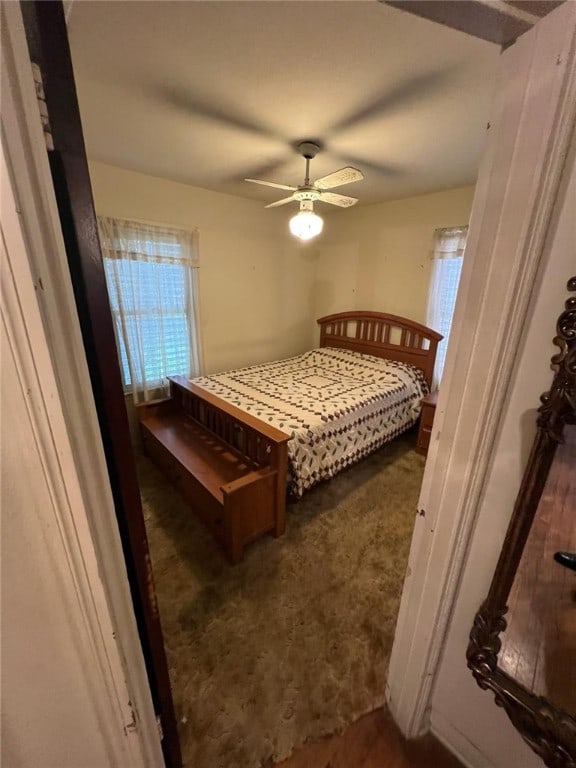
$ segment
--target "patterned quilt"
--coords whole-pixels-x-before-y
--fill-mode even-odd
[[[194,383],[208,390],[232,404],[291,435],[293,439],[288,444],[289,470],[289,490],[298,496],[321,480],[333,477],[336,473],[370,453],[413,425],[420,414],[420,401],[428,390],[423,374],[413,366],[343,349],[321,348],[287,359],[193,379]]]

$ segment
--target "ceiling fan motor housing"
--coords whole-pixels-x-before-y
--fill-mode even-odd
[[[293,198],[299,201],[307,201],[305,200],[314,201],[319,200],[321,196],[321,192],[313,187],[302,187],[293,193]]]

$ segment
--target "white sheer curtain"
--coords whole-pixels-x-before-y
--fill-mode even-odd
[[[198,264],[198,233],[160,225],[154,225],[136,221],[99,217],[98,222],[110,303],[113,316],[120,361],[125,388],[131,391],[135,402],[142,402],[165,395],[168,390],[167,376],[178,374],[190,377],[200,374],[201,360],[198,327],[197,274]]]
[[[433,391],[438,388],[442,375],[450,332],[465,249],[468,226],[435,230],[432,257],[432,270],[428,300],[426,324],[444,336],[438,347],[432,386]]]

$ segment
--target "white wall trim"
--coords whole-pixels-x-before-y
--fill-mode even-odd
[[[501,70],[486,151],[482,162],[473,208],[467,250],[445,370],[419,505],[427,514],[417,517],[392,656],[387,687],[387,703],[404,734],[412,738],[425,730],[431,692],[467,553],[514,365],[574,123],[576,108],[576,87],[574,38],[576,6],[568,3],[547,16],[502,54]]]
[[[9,322],[21,324],[22,333],[11,332],[15,351],[22,361],[23,391],[30,394],[31,409],[47,476],[55,491],[53,514],[57,517],[60,534],[69,556],[65,567],[77,585],[77,604],[70,606],[70,633],[81,632],[75,623],[80,611],[86,630],[83,639],[87,673],[110,745],[112,767],[160,766],[164,764],[143,656],[135,620],[112,497],[56,205],[19,5],[15,3],[2,3],[2,224],[12,276],[5,289],[14,291],[11,303],[6,305]],[[74,471],[62,472],[63,459]]]

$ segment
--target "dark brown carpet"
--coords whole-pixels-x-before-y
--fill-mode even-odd
[[[414,432],[402,437],[329,482],[316,487],[298,503],[289,505],[287,533],[280,539],[264,538],[247,548],[243,564],[230,567],[217,546],[180,497],[146,458],[140,462],[141,488],[169,666],[186,768],[253,768],[288,757],[295,747],[339,730],[382,704],[389,658],[425,458],[413,452]]]

